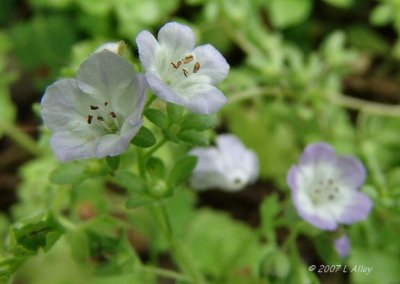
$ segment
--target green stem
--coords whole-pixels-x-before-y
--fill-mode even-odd
[[[177,272],[160,268],[147,266],[138,266],[135,270],[138,272],[147,273],[173,279],[181,281],[189,282],[190,283],[194,283],[190,278]]]
[[[153,102],[157,97],[153,94],[151,94],[148,99],[145,105],[144,110],[145,110],[150,107]]]
[[[166,143],[167,139],[164,137],[160,140],[159,140],[157,144],[153,146],[150,150],[143,155],[144,160],[148,159],[148,158],[162,146]]]
[[[370,114],[382,116],[393,117],[400,117],[400,106],[390,105],[379,103],[372,102],[361,99],[348,96],[341,94],[334,95],[324,96],[321,98],[333,104],[346,108],[356,110]],[[275,88],[263,87],[256,87],[248,90],[235,93],[229,96],[229,103],[235,103],[239,102],[243,100],[252,99],[264,96],[273,96],[282,95],[282,92]]]
[[[145,177],[145,161],[143,153],[141,148],[137,148],[137,153],[138,165],[139,173],[141,177]]]
[[[380,115],[381,116],[400,117],[400,106],[388,105],[366,101],[358,98],[351,97],[344,95],[332,95],[325,98],[330,102],[343,107],[360,111],[366,112],[370,114]]]
[[[228,103],[230,104],[253,98],[256,98],[264,96],[277,96],[281,94],[278,90],[277,88],[267,87],[256,87],[254,88],[245,90],[245,91],[238,92],[233,94],[228,97]]]
[[[4,132],[11,139],[18,144],[28,152],[36,156],[39,156],[43,154],[43,152],[41,148],[37,145],[36,141],[18,127],[15,125],[10,125],[1,121],[0,122],[0,130]]]

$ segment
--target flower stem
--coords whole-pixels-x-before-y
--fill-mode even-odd
[[[153,146],[150,150],[143,155],[144,160],[148,159],[148,158],[162,146],[166,143],[167,139],[164,137],[160,140],[159,140],[157,144]]]
[[[32,155],[39,156],[43,153],[42,149],[37,145],[36,141],[18,127],[15,125],[10,125],[1,121],[0,122],[0,131],[4,132],[8,137],[18,144],[24,149],[28,152],[32,154]]]

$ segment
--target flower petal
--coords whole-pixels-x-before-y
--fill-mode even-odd
[[[320,228],[324,230],[335,230],[337,227],[337,223],[333,216],[328,212],[322,211],[315,207],[306,192],[299,190],[292,190],[292,199],[295,207],[298,213],[302,218],[315,226]],[[294,168],[293,171],[294,174]]]
[[[76,80],[72,79],[64,79],[55,82],[47,88],[41,102],[41,112],[45,125],[53,131],[60,130],[66,130],[80,124],[86,119],[75,107],[76,96],[80,93]]]
[[[126,88],[131,85],[135,74],[130,63],[120,56],[107,50],[105,50],[93,54],[82,63],[77,73],[77,79],[78,85],[81,90],[89,95],[100,104],[106,102],[110,102],[111,98],[114,100],[119,100],[118,96],[123,95],[124,97]]]
[[[159,43],[164,50],[164,48],[168,49],[171,55],[171,60],[180,59],[181,56],[187,53],[192,51],[195,43],[195,37],[193,32],[191,28],[187,26],[175,22],[171,22],[164,25],[159,31],[158,35],[158,39]]]
[[[188,88],[187,91],[190,95],[185,103],[189,110],[195,113],[202,114],[214,114],[227,103],[227,99],[221,91],[215,87],[211,85],[203,84],[199,84],[197,85],[193,85]]]
[[[339,170],[339,176],[336,178],[342,183],[355,189],[359,188],[363,183],[366,177],[366,171],[362,163],[357,159],[353,157],[348,156],[344,156],[337,159],[336,166]]]
[[[156,73],[152,71],[148,71],[150,72],[146,72],[146,78],[149,85],[156,95],[168,102],[174,103],[180,105],[185,105],[186,99],[171,89],[171,87],[167,85],[164,81],[162,81]]]
[[[303,155],[301,157],[300,163],[303,164],[308,165],[310,164],[317,165],[322,162],[322,163],[334,161],[336,158],[336,152],[334,148],[328,144],[327,143],[319,142],[320,143],[315,143],[308,145],[304,151]]]
[[[219,82],[223,80],[227,75],[229,71],[230,67],[226,60],[216,48],[209,44],[199,46],[194,49],[193,52],[201,65],[200,69],[196,75],[206,75],[211,79],[210,83],[214,84]]]
[[[338,219],[338,222],[345,224],[350,224],[367,218],[373,206],[372,200],[365,194],[361,192],[354,191],[352,195],[351,202],[349,202],[341,215]]]
[[[139,55],[140,60],[146,71],[150,71],[155,63],[157,49],[160,49],[159,44],[155,38],[150,32],[146,31],[142,31],[137,35],[136,39]]]
[[[79,135],[78,133],[71,131],[58,131],[53,134],[50,141],[53,151],[59,160],[64,162],[69,161],[75,159],[84,159],[94,157],[96,153],[96,140],[89,140],[87,136]]]
[[[223,174],[224,168],[221,153],[215,148],[211,148],[199,147],[192,149],[189,153],[189,155],[193,155],[198,157],[198,160],[190,181],[192,187],[199,190],[202,190],[214,188],[224,188],[224,184],[226,181]]]

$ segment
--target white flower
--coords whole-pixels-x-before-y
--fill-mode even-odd
[[[117,42],[110,42],[103,44],[96,49],[95,52],[95,53],[100,52],[106,50],[116,53],[121,55],[124,51],[126,47],[126,46],[125,42],[121,41]]]
[[[47,88],[41,102],[41,111],[44,122],[54,133],[51,139],[51,145],[56,156],[62,161],[95,157],[99,158],[118,155],[126,150],[131,140],[138,131],[142,125],[142,111],[145,101],[147,85],[145,77],[134,72],[130,63],[115,53],[105,50],[92,55],[82,63],[77,73],[77,79],[62,79],[54,83]]]
[[[146,77],[150,86],[156,95],[167,101],[187,107],[193,112],[203,114],[211,114],[216,112],[228,101],[221,91],[213,85],[223,80],[227,75],[229,71],[229,66],[224,57],[210,44],[202,45],[194,48],[195,38],[193,31],[187,26],[179,24],[175,22],[171,22],[164,25],[160,30],[158,34],[158,42],[150,32],[146,31],[140,32],[136,39],[139,52],[140,60],[146,72]]]
[[[339,224],[350,224],[367,218],[372,208],[373,204],[370,198],[359,190],[366,177],[366,172],[364,166],[357,158],[349,156],[338,156],[334,148],[326,143],[313,143],[306,147],[298,165],[292,166],[288,174],[287,180],[292,192],[292,196],[294,204],[300,216],[313,225],[325,230],[335,230]]]
[[[192,149],[188,154],[198,156],[198,161],[191,178],[191,183],[192,187],[201,190],[217,188],[229,191],[238,191],[257,180],[259,173],[259,163],[256,154],[251,150],[247,149],[237,137],[227,134],[218,136],[216,141],[217,147],[201,147]]]

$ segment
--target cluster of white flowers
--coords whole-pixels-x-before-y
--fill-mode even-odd
[[[119,155],[127,149],[130,142],[142,126],[142,114],[148,85],[155,94],[166,101],[184,106],[195,113],[210,114],[217,112],[226,102],[225,96],[213,85],[224,79],[228,74],[229,66],[223,56],[211,45],[205,45],[194,48],[195,39],[193,31],[189,27],[172,21],[161,28],[158,35],[159,42],[147,31],[142,32],[136,37],[141,62],[145,70],[145,75],[136,73],[130,63],[120,55],[125,47],[122,41],[107,43],[97,48],[93,54],[81,64],[75,79],[61,79],[48,87],[42,99],[41,110],[45,125],[53,131],[51,143],[54,152],[60,161]]]

